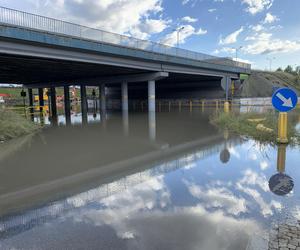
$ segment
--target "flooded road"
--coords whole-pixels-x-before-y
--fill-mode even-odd
[[[58,126],[48,126],[36,135],[9,142],[4,148],[1,144],[0,163],[0,249],[201,249],[206,250],[231,249],[267,249],[269,233],[273,225],[287,218],[300,219],[299,186],[300,171],[299,166],[300,155],[297,147],[273,147],[232,135],[225,131],[219,131],[209,123],[209,116],[213,111],[203,112],[196,110],[192,112],[162,112],[150,114],[140,112],[96,114],[89,115],[87,124],[81,124],[80,114],[73,114],[71,126],[65,126],[63,116],[59,117]],[[291,178],[281,181],[282,174]],[[272,179],[275,174],[281,175]]]

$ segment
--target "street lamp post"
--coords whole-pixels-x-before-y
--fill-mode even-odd
[[[177,48],[179,48],[179,43],[180,37],[179,38],[180,34],[180,33],[184,28],[184,26],[180,27],[176,29],[173,30],[177,32]]]
[[[268,56],[267,60],[269,61],[269,68],[271,72],[272,70],[272,61],[276,59],[275,57],[269,58]]]
[[[242,49],[244,47],[242,46],[238,46],[240,47],[236,47],[234,48],[236,52],[236,62],[238,58],[238,51]]]

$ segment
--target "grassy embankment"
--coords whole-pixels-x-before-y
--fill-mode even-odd
[[[40,128],[40,126],[26,119],[26,118],[19,114],[11,111],[6,110],[0,107],[0,141],[5,141],[28,134],[32,133],[36,131]]]
[[[253,70],[249,78],[244,82],[241,95],[243,97],[268,97],[272,96],[274,87],[290,87],[297,91],[300,95],[300,81],[299,77],[289,73],[283,72],[275,72],[261,71],[257,71]]]
[[[230,132],[236,134],[244,136],[248,138],[256,140],[262,143],[269,143],[273,145],[277,144],[277,128],[278,130],[277,116],[270,112],[265,114],[251,113],[240,114],[228,113],[221,112],[212,116],[210,120],[212,124],[216,126],[221,129],[226,129]],[[289,142],[293,145],[300,145],[300,136],[289,121],[288,128],[288,136]]]

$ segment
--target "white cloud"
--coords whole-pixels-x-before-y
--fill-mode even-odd
[[[235,61],[249,64],[255,64],[251,61],[246,59],[238,58],[233,57],[232,60]]]
[[[243,52],[249,54],[255,55],[262,54],[268,54],[277,52],[277,53],[281,52],[282,53],[292,52],[299,51],[300,49],[300,41],[283,40],[279,39],[272,38],[272,34],[270,33],[261,33],[247,39],[248,41],[253,39],[253,43],[248,45],[243,48]]]
[[[181,19],[181,20],[185,22],[192,23],[199,21],[197,20],[199,19],[188,16],[186,16]]]
[[[116,33],[135,35],[139,35],[139,38],[147,38],[154,33],[161,32],[167,26],[168,22],[161,17],[162,11],[162,0],[104,0],[106,1],[98,0],[54,0],[50,1],[40,0],[24,0],[24,4],[30,6],[35,9],[35,13],[52,17],[92,27],[97,28]]]
[[[228,47],[224,47],[220,49],[217,49],[212,53],[216,54],[225,53],[231,54],[235,53],[235,49],[233,48]]]
[[[206,189],[198,185],[189,182],[185,180],[184,182],[192,196],[197,197],[195,198],[201,199],[204,205],[207,209],[212,208],[219,208],[231,214],[236,215],[247,211],[246,204],[246,200],[243,198],[239,198],[235,196],[231,191],[224,187],[214,187],[210,186]]]
[[[279,20],[280,19],[276,16],[271,14],[272,13],[267,13],[265,18],[263,22],[265,23],[269,23],[270,24],[274,22]]]
[[[213,8],[212,9],[208,9],[208,13],[209,11],[211,13],[216,11],[218,9]]]
[[[259,25],[251,26],[251,27],[253,31],[258,32],[262,31],[264,28],[261,24],[257,24]]]
[[[243,32],[244,28],[242,26],[241,28],[237,30],[230,34],[226,37],[223,39],[221,36],[219,43],[221,45],[232,44],[236,42],[237,41],[237,37]]]
[[[149,38],[151,34],[159,33],[166,29],[168,26],[169,21],[158,19],[148,19],[146,20],[133,29],[132,29],[131,33],[132,35],[141,39],[147,39]]]
[[[207,33],[207,30],[205,30],[201,28],[197,30],[192,26],[190,25],[183,25],[184,29],[179,33],[179,43],[181,44],[185,43],[186,39],[193,35],[203,35]],[[171,46],[173,46],[177,44],[177,31],[173,31],[173,32],[166,35],[161,41],[161,43]]]
[[[265,170],[270,167],[267,161],[264,160],[260,162],[260,166],[261,170]]]
[[[253,15],[254,15],[258,13],[264,11],[262,10],[268,9],[272,6],[273,2],[273,0],[242,0],[242,3],[248,5],[247,9],[245,10]]]

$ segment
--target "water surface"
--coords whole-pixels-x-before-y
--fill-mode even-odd
[[[299,163],[299,147],[278,148],[265,145],[218,130],[209,124],[209,116],[214,110],[203,112],[194,109],[193,112],[184,111],[152,113],[114,113],[90,115],[87,124],[82,124],[76,115],[72,117],[73,125],[65,126],[62,117],[58,126],[50,126],[16,146],[12,141],[11,149],[0,155],[0,249],[213,249],[265,249],[270,229],[274,223],[287,216],[300,217],[299,188],[298,181],[300,176]],[[280,171],[293,178],[294,186],[286,196],[275,195],[269,188],[269,179]],[[286,158],[285,164],[278,163],[284,154]]]

